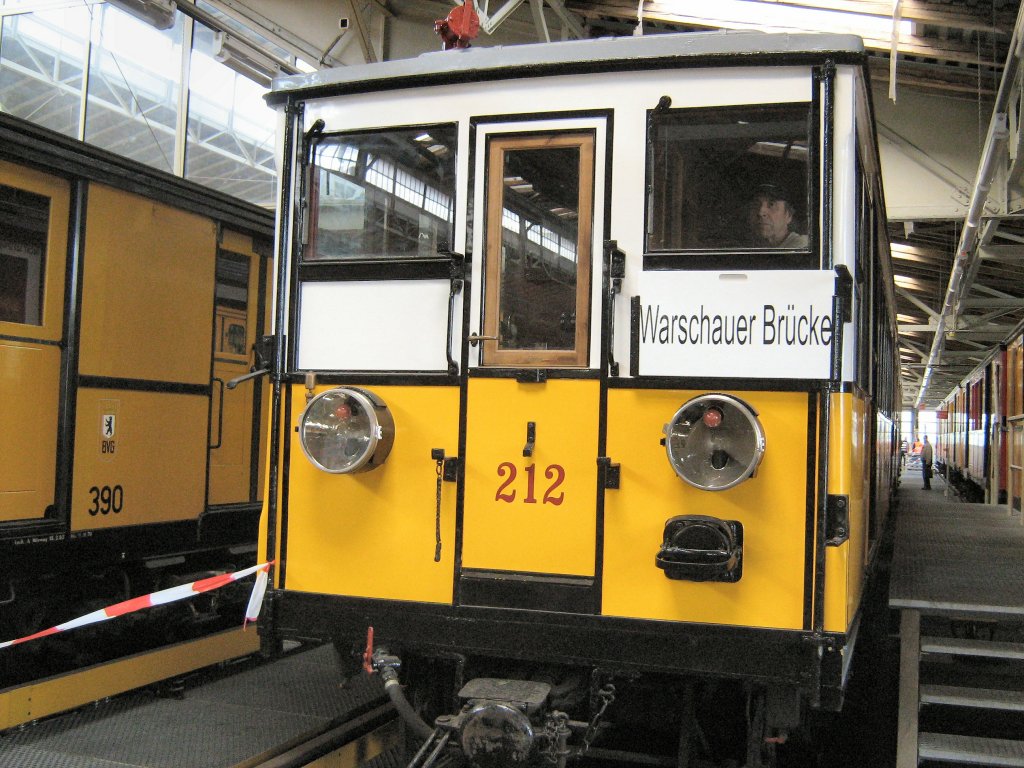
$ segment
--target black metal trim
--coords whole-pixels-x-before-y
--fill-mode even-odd
[[[613,389],[650,389],[654,390],[675,389],[687,389],[717,391],[729,390],[748,391],[774,391],[797,392],[815,391],[821,385],[821,381],[804,379],[781,379],[698,377],[637,376],[632,378],[609,379],[608,386]]]
[[[268,93],[265,98],[270,107],[333,96],[435,86],[449,86],[462,82],[490,82],[498,80],[521,79],[594,73],[697,69],[712,66],[722,68],[772,66],[810,66],[821,62],[824,56],[829,55],[835,62],[864,65],[864,53],[843,51],[821,52],[753,53],[746,54],[726,53],[687,57],[674,56],[612,60],[560,62],[528,65],[514,65],[486,70],[440,71],[392,78],[309,86]]]
[[[671,252],[662,251],[645,254],[643,258],[643,271],[733,270],[738,271],[777,271],[781,269],[798,269],[815,270],[820,268],[820,258],[813,252],[801,251],[795,252],[771,250],[749,251],[722,251],[704,252],[687,251]]]
[[[5,334],[0,334],[0,341],[5,341],[59,347],[62,345],[63,341],[17,336]]]
[[[601,378],[601,371],[597,369],[583,368],[578,369],[566,368],[549,368],[541,367],[528,369],[503,367],[474,367],[468,371],[468,375],[473,378],[511,378],[522,381],[532,381],[540,383],[547,379],[562,379],[595,380]]]
[[[650,671],[673,674],[694,674],[794,685],[813,697],[818,694],[818,686],[837,687],[841,684],[841,651],[846,643],[845,634],[829,633],[817,635],[803,631],[674,622],[515,609],[448,605],[336,596],[304,592],[274,591],[271,595],[274,602],[278,637],[308,640],[363,640],[368,626],[373,626],[377,642],[388,643],[398,652],[459,653],[601,667],[613,671]]]
[[[274,216],[267,209],[238,199],[115,154],[5,113],[0,113],[0,157],[23,166],[28,165],[50,172],[95,181],[216,220],[244,233],[272,237],[274,229]]]
[[[150,392],[210,397],[212,388],[210,384],[193,384],[181,382],[158,381],[104,376],[80,375],[78,381],[78,388],[103,389]]]
[[[595,585],[594,578],[551,574],[525,573],[465,568],[460,575],[460,606],[488,607],[572,613],[596,613]]]
[[[395,259],[363,260],[347,262],[333,262],[301,261],[298,266],[298,279],[303,282],[422,280],[434,279],[447,281],[450,277],[450,258],[440,258],[430,257],[415,259]]]
[[[359,371],[336,372],[330,371],[316,371],[318,385],[346,385],[357,384],[383,386],[456,386],[459,382],[459,375],[441,372]],[[300,384],[304,382],[304,373],[302,370],[282,375],[282,381],[291,384]]]
[[[630,376],[635,378],[639,376],[640,321],[641,313],[641,298],[637,295],[630,298]]]
[[[68,531],[55,522],[0,526],[0,557],[6,573],[18,574],[19,579],[30,579],[30,574],[58,572],[72,565],[77,569],[88,569],[90,561],[101,562],[108,565],[112,562],[126,563],[148,558],[193,554],[255,544],[254,535],[259,515],[259,505],[243,505],[229,514],[216,514],[201,526],[202,517],[184,521]],[[216,519],[217,525],[209,524]]]
[[[58,399],[59,407],[56,454],[55,501],[54,515],[66,529],[70,527],[73,480],[78,384],[77,379],[81,331],[80,324],[84,287],[83,272],[89,187],[86,181],[76,180],[71,184],[65,273],[61,365]]]
[[[834,297],[832,311],[834,332],[832,342],[830,379],[822,384],[821,390],[818,462],[817,469],[815,523],[813,627],[816,634],[824,633],[826,551],[827,499],[829,484],[829,457],[831,426],[831,398],[833,387],[841,381],[842,368],[843,310],[841,298]],[[822,184],[823,188],[821,237],[822,247],[821,255],[823,268],[830,269],[834,263],[832,209],[833,156],[835,64],[829,59],[823,66],[814,68],[814,82],[821,84],[822,95],[823,133]]]
[[[284,335],[289,319],[285,297],[289,295],[289,278],[294,276],[294,261],[289,271],[289,252],[295,253],[297,242],[294,225],[295,211],[291,199],[294,183],[293,173],[298,163],[296,141],[304,113],[303,105],[290,103],[284,109],[284,133],[282,143],[282,166],[278,213],[281,236],[277,239],[275,295],[277,299],[275,310],[273,359],[270,374],[273,388],[271,397],[268,477],[267,481],[266,560],[273,561],[278,555],[278,497],[282,494],[281,526],[282,532],[281,550],[282,562],[269,569],[270,584],[275,582],[275,569],[280,569],[280,583],[284,584],[284,557],[287,551],[284,546],[283,535],[287,528],[285,515],[288,489],[287,465],[288,434],[282,428],[282,375],[286,368],[288,357],[287,341]],[[285,478],[282,492],[279,473],[282,456],[282,440],[284,444]],[[295,318],[297,300],[292,300],[291,320]],[[286,387],[284,393],[290,398],[291,387]]]

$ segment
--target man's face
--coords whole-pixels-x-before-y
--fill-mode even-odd
[[[753,201],[750,215],[752,231],[755,239],[769,246],[778,246],[786,238],[793,215],[792,210],[786,201],[781,199],[775,199],[766,195],[757,195]]]

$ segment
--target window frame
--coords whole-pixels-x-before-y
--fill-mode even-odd
[[[813,89],[810,99],[799,101],[775,102],[755,102],[712,106],[687,106],[675,108],[653,108],[648,110],[646,123],[644,227],[643,238],[645,270],[698,270],[721,269],[764,270],[797,269],[822,269],[820,240],[821,106],[817,89]],[[657,115],[672,115],[750,110],[795,108],[799,106],[807,121],[807,156],[805,182],[804,216],[808,246],[800,249],[744,247],[729,246],[720,248],[656,248],[651,246],[651,225],[653,214],[654,127]]]
[[[319,134],[311,141],[304,169],[306,178],[302,186],[305,210],[304,233],[298,255],[300,275],[303,279],[315,275],[323,279],[337,279],[351,273],[358,279],[369,279],[379,272],[381,277],[396,276],[394,270],[401,272],[408,266],[415,273],[423,270],[414,265],[424,265],[441,257],[447,264],[449,257],[439,251],[448,252],[455,236],[458,201],[457,167],[459,148],[458,123],[451,121],[417,125],[391,125],[367,129],[332,131]],[[443,237],[438,238],[438,254],[421,255],[385,256],[378,254],[328,258],[310,258],[307,254],[316,253],[318,247],[320,196],[320,166],[317,162],[317,152],[322,145],[347,137],[370,136],[398,132],[406,133],[435,131],[443,128],[451,131],[451,174],[449,188],[440,191],[450,196],[451,218]],[[441,219],[425,205],[422,209],[429,215]],[[435,202],[425,191],[424,198],[427,203]],[[392,191],[391,196],[400,197]]]
[[[488,136],[486,144],[485,173],[483,328],[483,338],[480,367],[539,368],[587,368],[589,361],[591,286],[595,189],[596,133],[593,129],[556,129],[513,134],[495,133]],[[579,148],[579,181],[577,226],[574,345],[570,350],[514,349],[499,349],[498,340],[501,288],[504,203],[504,167],[506,150],[522,149],[568,148]]]

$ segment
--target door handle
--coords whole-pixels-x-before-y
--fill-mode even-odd
[[[495,340],[495,341],[499,338],[495,335],[481,335],[478,333],[468,335],[467,339],[471,345],[475,347],[480,341]]]
[[[536,426],[535,422],[531,421],[527,422],[526,439],[526,443],[523,449],[523,457],[532,457],[534,452],[536,436]]]

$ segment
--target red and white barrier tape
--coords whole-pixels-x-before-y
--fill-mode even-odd
[[[214,590],[253,574],[257,574],[252,593],[247,605],[243,626],[255,621],[258,617],[267,585],[269,568],[275,561],[270,561],[232,573],[219,575],[163,590],[124,601],[90,613],[69,621],[24,637],[0,643],[0,649],[99,622],[158,605],[162,605],[189,598],[195,595]]]

